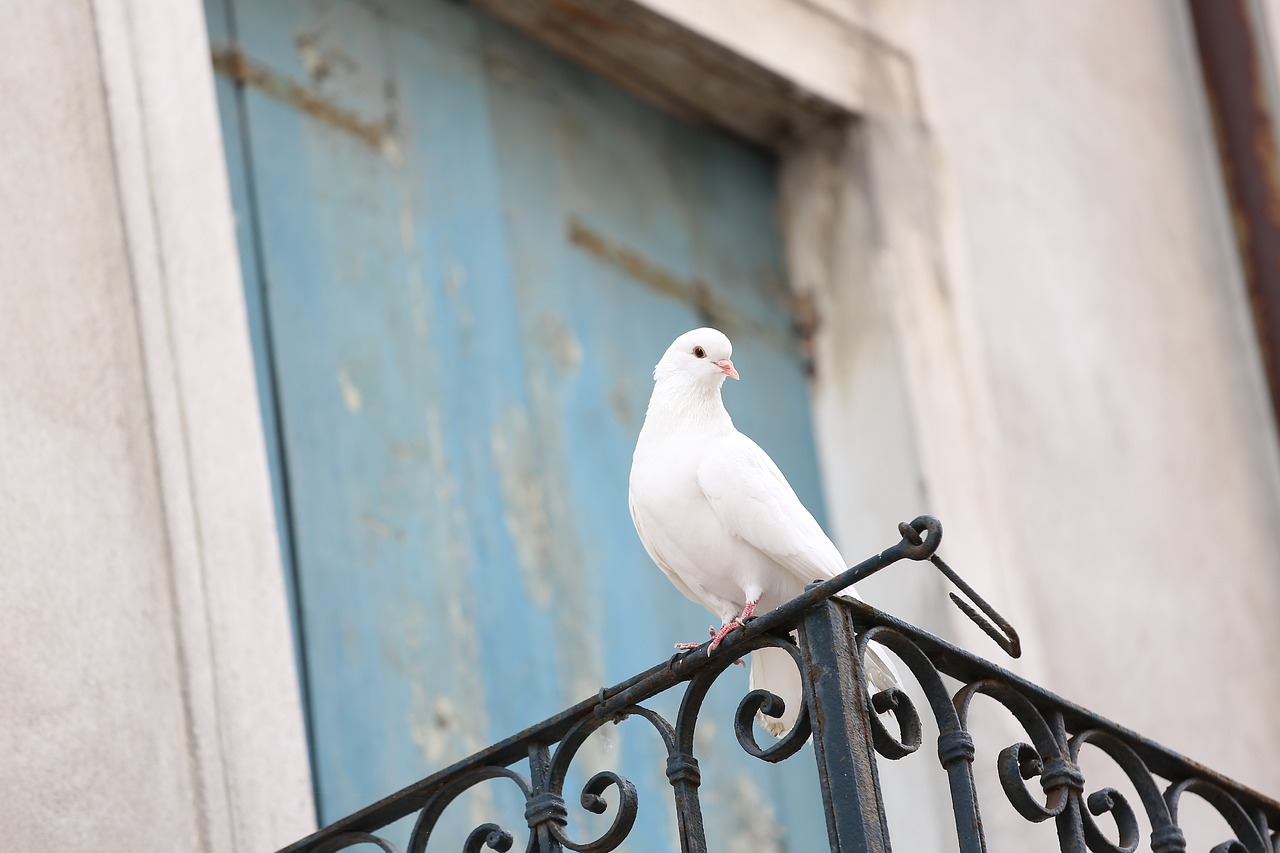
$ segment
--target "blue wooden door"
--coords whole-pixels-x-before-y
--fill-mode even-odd
[[[675,640],[701,639],[711,616],[681,597],[647,558],[630,525],[626,494],[631,451],[645,412],[652,366],[674,336],[710,322],[731,335],[743,380],[726,388],[727,403],[739,424],[774,455],[810,508],[821,510],[805,380],[782,275],[775,209],[775,164],[768,156],[714,132],[667,116],[463,5],[435,0],[207,0],[225,138],[292,592],[320,815],[328,822],[667,657]],[[704,798],[714,849],[819,849],[826,835],[811,756],[768,767],[742,755],[732,736],[732,711],[746,689],[746,673],[723,677],[705,712]],[[641,821],[626,849],[658,851],[676,843],[660,747],[650,730],[628,723],[604,733],[577,763],[585,776],[611,765],[641,787]],[[519,828],[523,812],[505,792],[484,790],[455,807],[458,832],[494,817]]]

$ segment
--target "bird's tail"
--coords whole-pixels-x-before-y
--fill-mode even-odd
[[[751,652],[750,690],[764,689],[782,699],[785,707],[781,718],[768,717],[762,714],[757,714],[758,721],[770,734],[779,737],[791,730],[797,720],[802,698],[803,689],[798,668],[788,652],[780,648],[766,647]]]
[[[881,644],[872,641],[868,644],[864,664],[871,694],[894,688],[900,688],[902,683],[897,669],[887,651]],[[837,597],[863,601],[856,591],[851,587],[838,593]]]
[[[870,694],[874,694],[894,688],[901,688],[901,679],[896,667],[883,646],[871,640],[868,644],[864,662]]]

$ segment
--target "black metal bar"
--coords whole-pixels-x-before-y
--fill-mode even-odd
[[[667,775],[673,786],[680,838],[681,853],[706,853],[707,849],[701,805],[698,790],[700,783],[700,772],[697,761],[692,755],[675,754],[668,757]]]
[[[1195,776],[1210,781],[1238,798],[1257,803],[1275,818],[1280,816],[1280,801],[1270,798],[1164,746],[1066,699],[997,665],[862,602],[842,602],[851,612],[854,623],[859,630],[875,626],[886,626],[903,633],[933,660],[940,671],[962,682],[968,683],[995,677],[1008,683],[1024,695],[1038,708],[1047,713],[1060,712],[1069,731],[1099,730],[1127,743],[1142,759],[1151,771],[1171,780]]]
[[[856,638],[846,613],[835,602],[827,601],[807,613],[799,627],[800,645],[808,667],[803,675],[811,691],[810,706],[814,748],[822,790],[828,794],[824,799],[832,853],[882,853],[890,849],[877,773],[871,732],[868,726],[866,681],[861,658],[856,653]]]

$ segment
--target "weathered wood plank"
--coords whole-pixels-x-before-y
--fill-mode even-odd
[[[779,250],[774,162],[760,151],[657,111],[473,9],[442,2],[335,3],[235,0],[238,42],[214,45],[223,79],[243,87],[246,180],[237,183],[237,209],[256,203],[257,234],[242,249],[248,267],[256,244],[259,268],[245,279],[264,309],[258,356],[269,359],[280,418],[282,489],[293,547],[321,819],[334,819],[567,705],[668,653],[672,640],[698,636],[708,616],[679,595],[650,563],[633,532],[625,500],[630,456],[647,401],[652,365],[677,333],[713,321],[734,337],[743,380],[726,391],[734,416],[776,457],[810,507],[821,507],[805,381]],[[749,831],[754,849],[768,849],[784,830],[796,848],[821,845],[823,826],[810,762],[769,768],[744,756],[727,736],[706,744],[707,828],[724,839]],[[635,842],[659,850],[674,830],[662,804],[670,792],[653,742],[628,723],[578,761],[587,776],[611,762],[634,777],[650,805]],[[457,809],[454,828],[495,807],[516,807],[492,791]],[[727,728],[741,693],[713,696],[706,713]]]

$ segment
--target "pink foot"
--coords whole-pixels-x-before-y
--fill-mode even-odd
[[[731,631],[740,626],[741,623],[736,618],[721,625],[719,630],[714,633],[708,650],[708,654],[717,649],[719,645],[723,640]]]
[[[679,642],[674,644],[675,648],[682,651],[688,651],[699,647],[702,643],[684,642]],[[715,638],[717,631],[713,626],[709,628],[709,636]],[[744,660],[740,658],[734,661],[734,665],[746,666]]]
[[[716,649],[726,636],[734,629],[740,627],[744,624],[744,620],[754,615],[754,611],[758,603],[758,599],[746,603],[741,613],[733,619],[721,625],[720,629],[714,633],[712,641],[708,650],[708,654]]]
[[[681,650],[690,650],[698,647],[702,645],[702,643],[692,642],[678,642],[674,644],[674,648]],[[716,629],[712,626],[709,626],[709,637],[715,637],[716,633]]]

